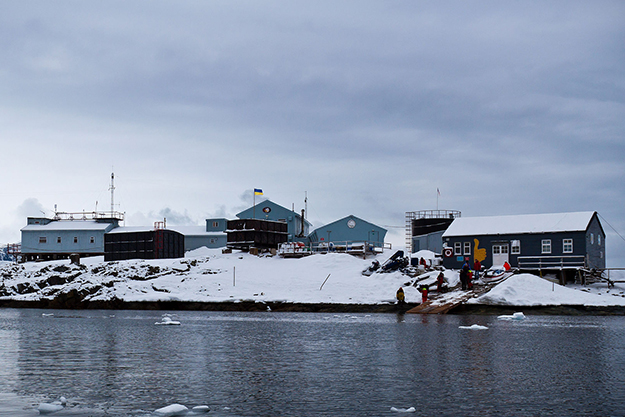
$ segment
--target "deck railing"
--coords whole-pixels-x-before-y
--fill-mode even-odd
[[[380,253],[387,249],[392,249],[392,245],[386,242],[366,241],[333,241],[329,242],[313,242],[310,249],[314,252],[329,252],[352,253],[362,254],[365,253]]]
[[[585,257],[584,255],[564,255],[562,256],[519,256],[517,259],[519,268],[524,269],[554,269],[577,268],[582,268],[586,266]]]

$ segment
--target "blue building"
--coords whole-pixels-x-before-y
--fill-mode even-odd
[[[288,241],[292,241],[304,238],[308,235],[311,224],[304,217],[304,209],[301,214],[277,204],[269,200],[265,200],[258,203],[254,206],[235,215],[240,219],[256,219],[276,221],[287,223],[288,227]]]
[[[184,235],[184,248],[185,252],[202,247],[213,248],[222,248],[227,246],[227,235],[226,233],[227,219],[223,218],[212,218],[210,219],[206,219],[206,226],[170,226],[169,228],[178,232]]]
[[[338,247],[348,247],[355,244],[366,243],[368,247],[380,248],[384,248],[384,241],[387,230],[353,215],[348,216],[340,219],[316,229],[309,235],[309,240],[313,246],[318,246],[322,243]]]
[[[56,213],[54,218],[45,218],[31,217],[27,218],[27,226],[21,229],[21,252],[25,261],[62,259],[68,258],[70,254],[77,254],[83,257],[104,255],[104,234],[119,226],[119,221],[123,219],[123,214],[119,213]]]
[[[596,212],[584,212],[482,217],[464,217],[456,218],[443,234],[443,265],[448,268],[460,269],[465,260],[469,260],[471,265],[476,258],[484,267],[499,266],[507,262],[513,267],[529,270],[590,268],[605,269],[605,234]]]

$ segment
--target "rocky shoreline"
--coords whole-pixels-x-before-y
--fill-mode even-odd
[[[321,303],[265,302],[242,301],[238,302],[151,301],[130,302],[117,299],[102,301],[85,301],[72,296],[69,292],[65,297],[32,301],[10,300],[0,300],[0,308],[66,309],[73,310],[144,310],[167,311],[208,311],[267,312],[342,313],[404,313],[417,305],[408,303],[402,306],[388,303],[380,304],[343,304]],[[462,304],[447,313],[457,315],[492,315],[511,314],[518,311],[522,311],[527,315],[595,315],[599,316],[614,315],[625,315],[625,306],[611,306],[605,307],[574,305],[548,306],[505,306]]]

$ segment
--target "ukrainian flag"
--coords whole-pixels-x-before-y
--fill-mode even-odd
[[[263,193],[262,189],[254,189],[254,195],[263,195]]]

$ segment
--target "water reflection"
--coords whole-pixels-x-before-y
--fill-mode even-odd
[[[523,322],[500,321],[491,316],[450,316],[335,314],[238,313],[179,312],[177,318],[182,326],[156,326],[162,315],[158,312],[54,312],[55,316],[43,316],[41,310],[0,310],[0,353],[3,365],[0,371],[0,415],[36,415],[36,402],[66,396],[74,415],[122,415],[143,416],[167,404],[210,405],[212,415],[251,416],[384,415],[393,407],[414,407],[425,415],[624,415],[622,387],[625,380],[624,317],[562,317],[530,316]],[[484,330],[464,329],[475,323],[489,328]]]

